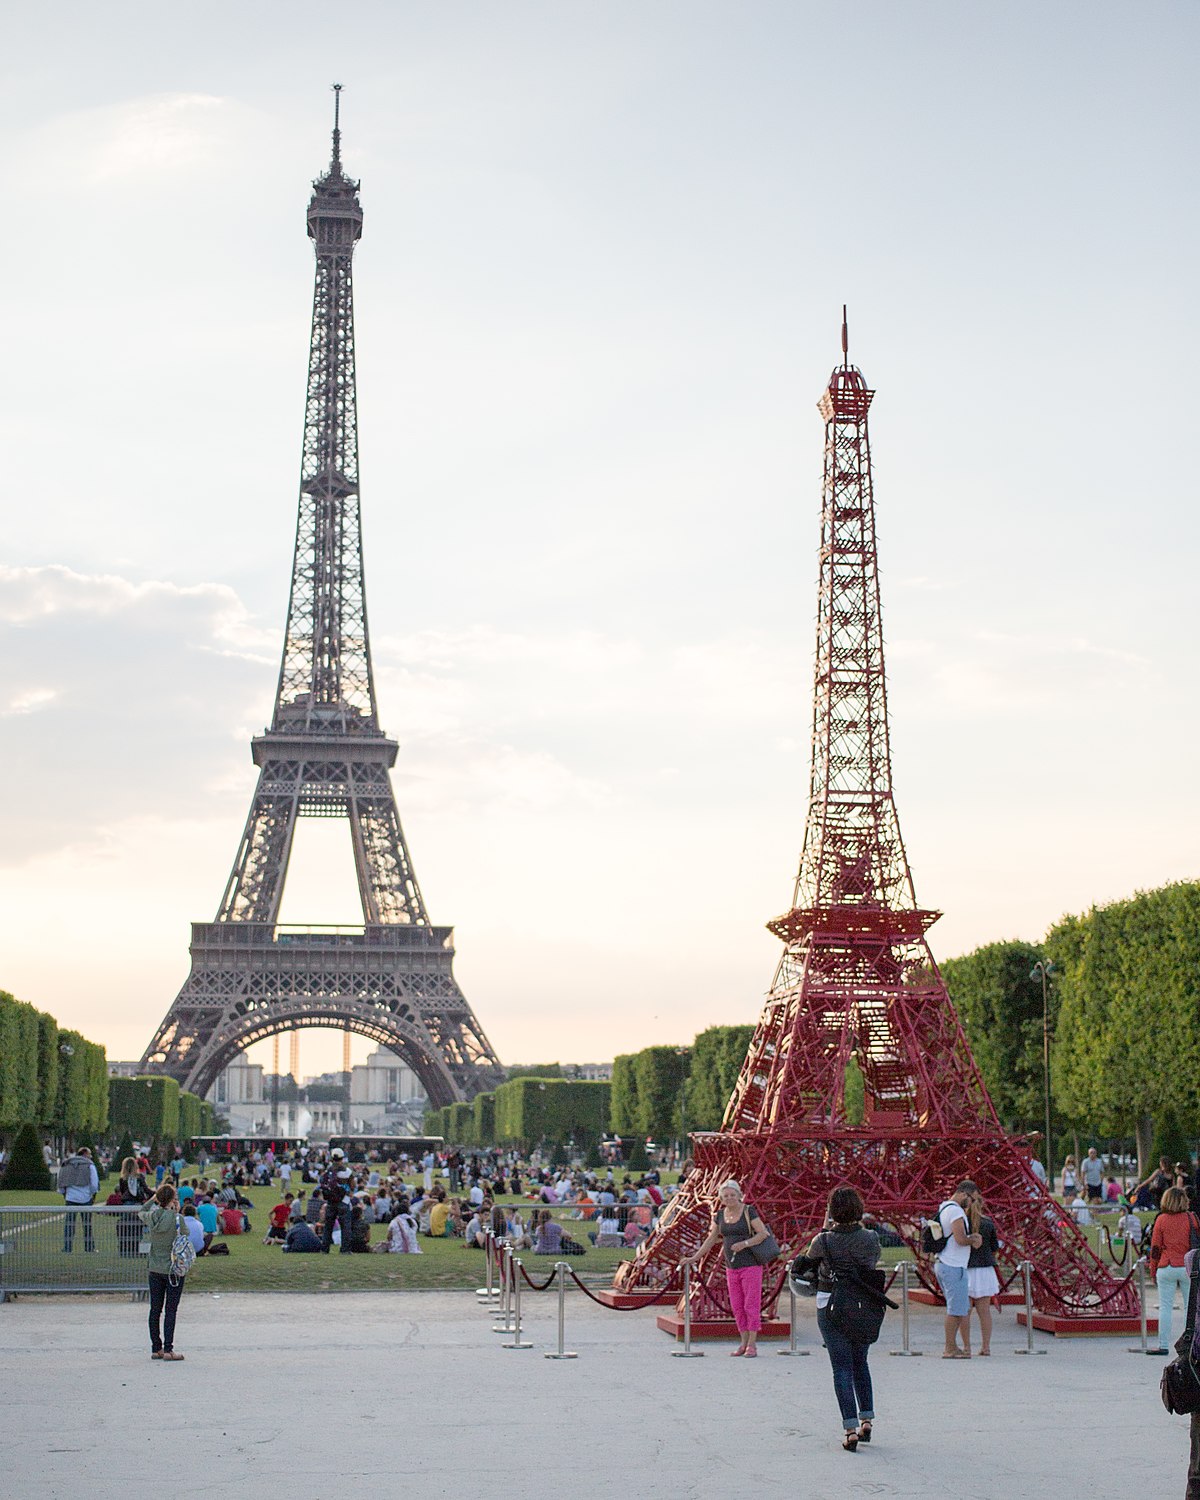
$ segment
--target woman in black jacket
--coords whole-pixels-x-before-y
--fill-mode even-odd
[[[868,1365],[869,1343],[854,1342],[831,1321],[829,1310],[836,1279],[840,1275],[852,1281],[857,1270],[869,1271],[876,1267],[880,1256],[879,1237],[861,1224],[865,1206],[859,1193],[850,1186],[835,1188],[829,1198],[826,1227],[812,1242],[800,1265],[817,1268],[817,1320],[831,1363],[834,1387],[843,1422],[843,1449],[853,1453],[860,1442],[870,1443],[874,1418],[872,1381]]]

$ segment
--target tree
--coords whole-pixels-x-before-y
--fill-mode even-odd
[[[1200,1115],[1200,882],[1180,882],[1063,919],[1047,936],[1046,949],[1060,971],[1061,1002],[1053,1055],[1053,1088],[1070,1114],[1109,1135],[1136,1132],[1140,1170],[1144,1176],[1151,1153],[1154,1122],[1172,1114],[1184,1121]]]
[[[18,1130],[5,1168],[2,1185],[5,1191],[48,1192],[53,1190],[54,1185],[44,1160],[39,1134],[33,1123],[25,1122]]]
[[[679,1101],[687,1073],[687,1053],[685,1049],[667,1046],[647,1047],[633,1056],[637,1098],[635,1126],[639,1134],[649,1137],[660,1143],[667,1141],[675,1131],[679,1113]]]
[[[621,1135],[635,1133],[639,1127],[639,1110],[636,1071],[636,1054],[622,1054],[614,1058],[611,1083],[611,1119],[612,1129]]]
[[[713,1026],[697,1035],[690,1050],[688,1077],[685,1086],[686,1120],[689,1131],[719,1129],[755,1030],[752,1025]]]
[[[645,1172],[649,1167],[649,1160],[644,1138],[639,1134],[633,1141],[625,1159],[625,1165],[632,1172]]]
[[[1042,990],[1040,977],[1033,977],[1033,966],[1047,956],[1041,947],[1018,941],[990,943],[964,956],[946,961],[942,967],[943,977],[1000,1120],[1009,1131],[1027,1131],[1039,1128],[1044,1118]],[[1058,1003],[1058,987],[1052,973],[1048,996],[1051,1031],[1053,1035]]]

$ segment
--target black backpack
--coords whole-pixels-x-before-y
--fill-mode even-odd
[[[922,1253],[928,1256],[938,1256],[949,1241],[945,1233],[940,1218],[941,1211],[954,1200],[949,1199],[943,1201],[934,1217],[923,1221],[920,1246]]]

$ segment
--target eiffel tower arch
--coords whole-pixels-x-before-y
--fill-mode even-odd
[[[205,1094],[231,1058],[253,1043],[298,1028],[322,1026],[352,1031],[392,1049],[417,1074],[433,1106],[464,1100],[502,1080],[500,1064],[453,975],[453,929],[431,925],[415,875],[389,777],[399,747],[379,726],[367,621],[359,493],[352,262],[363,221],[357,182],[346,175],[341,162],[340,86],[336,85],[331,163],[315,184],[306,217],[316,263],[297,528],[285,640],[271,726],[251,743],[259,778],[237,855],[214,922],[192,924],[191,972],[143,1056],[143,1069],[168,1073],[193,1092]],[[361,927],[287,929],[277,921],[298,818],[341,818],[348,822],[363,919]]]

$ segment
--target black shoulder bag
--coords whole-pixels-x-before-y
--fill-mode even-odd
[[[1178,1357],[1164,1368],[1160,1383],[1160,1394],[1166,1410],[1174,1415],[1190,1415],[1200,1410],[1200,1373],[1192,1357],[1197,1311],[1198,1288],[1200,1284],[1200,1252],[1192,1257],[1187,1315],[1184,1331],[1175,1346]]]
[[[878,1340],[887,1308],[899,1307],[885,1295],[886,1274],[877,1268],[864,1268],[851,1263],[838,1264],[830,1250],[830,1236],[825,1233],[822,1254],[829,1266],[834,1286],[827,1312],[830,1323],[852,1343],[870,1345]]]

